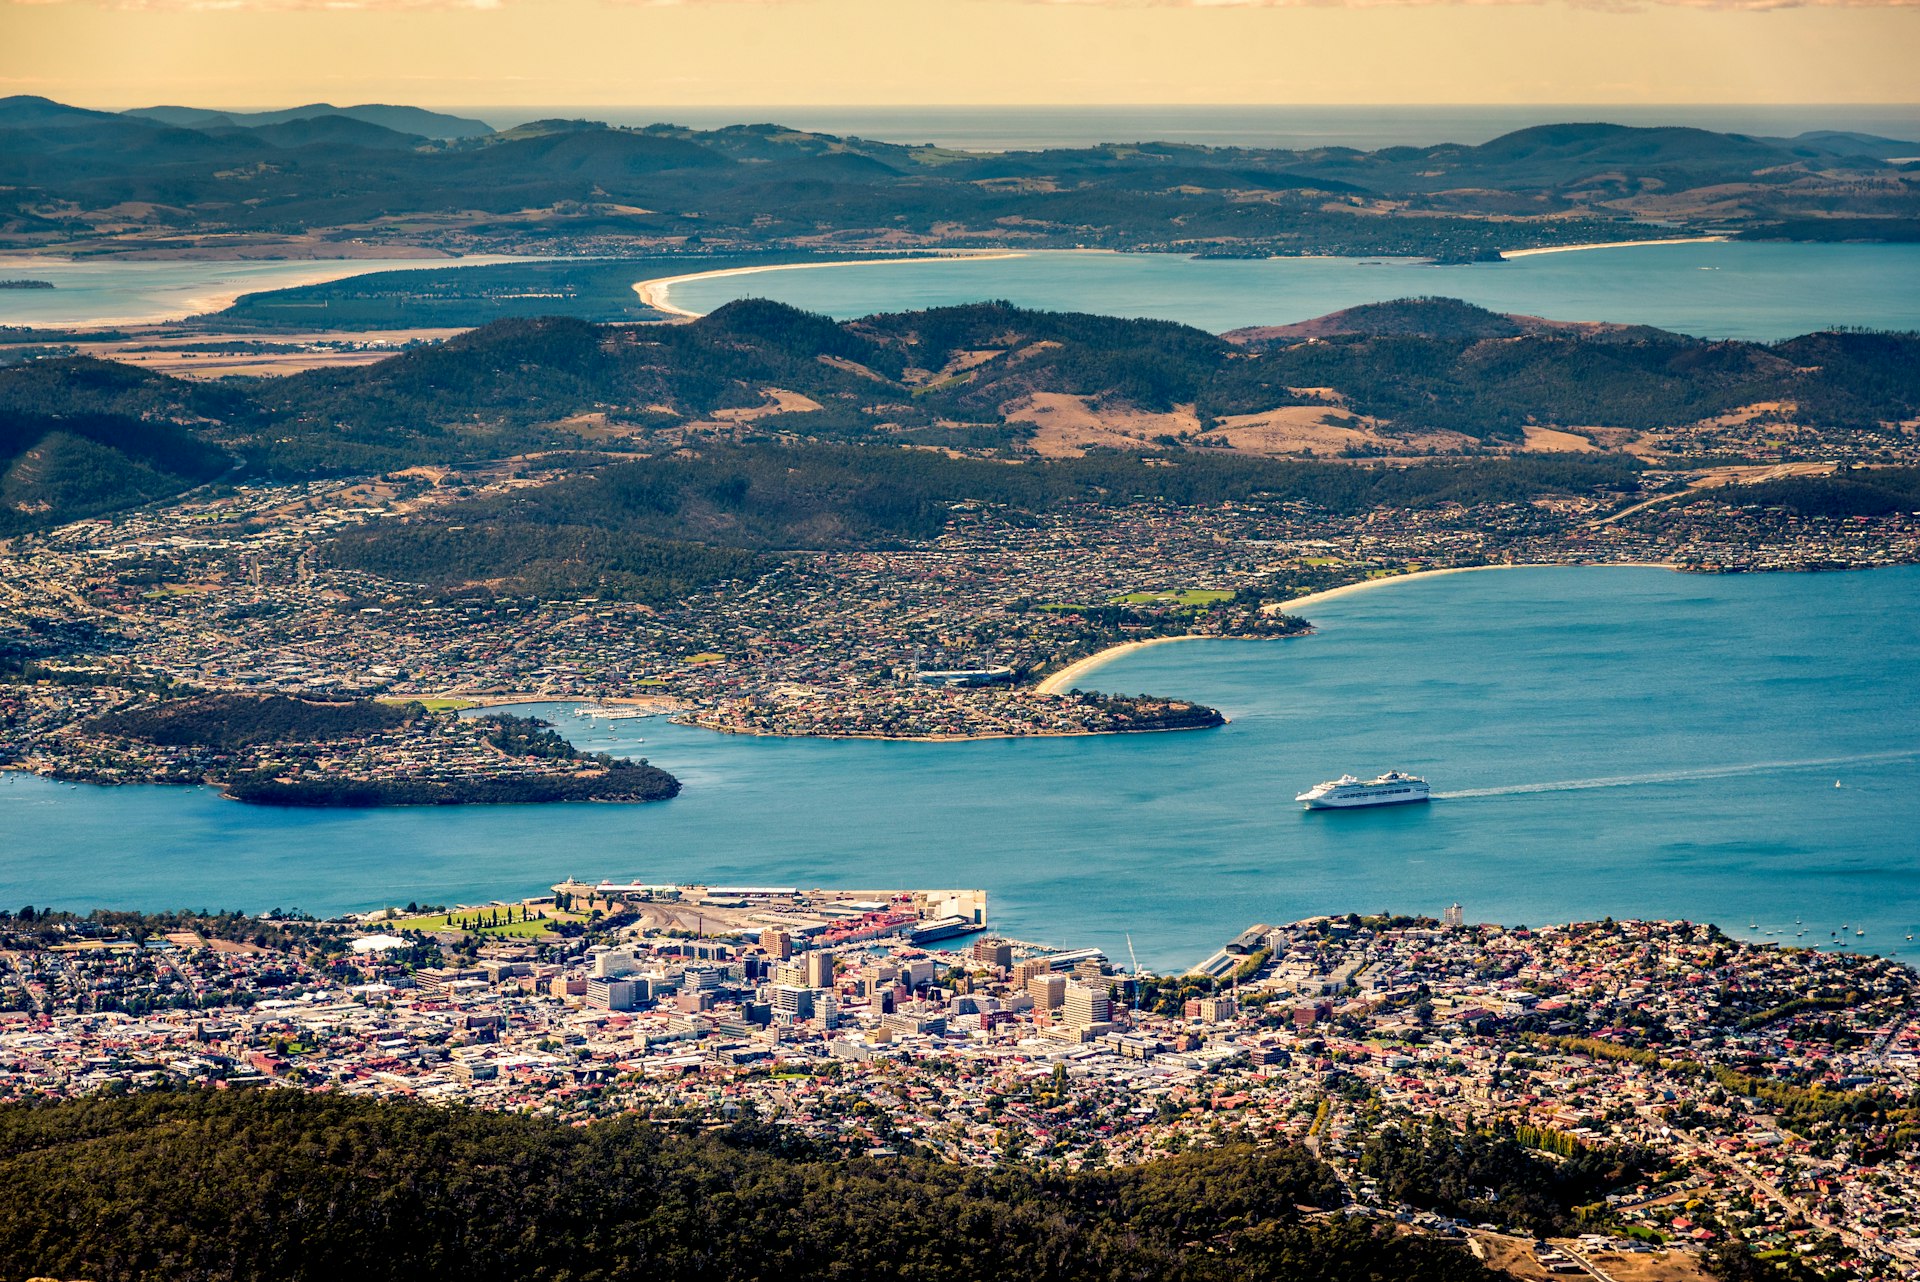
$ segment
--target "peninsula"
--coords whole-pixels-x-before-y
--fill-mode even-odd
[[[266,806],[359,807],[588,801],[641,802],[669,799],[679,791],[678,780],[645,762],[580,753],[543,721],[498,712],[465,719],[452,712],[431,713],[418,702],[384,703],[366,699],[323,701],[278,695],[163,692],[160,698],[135,692],[95,691],[90,699],[105,710],[19,744],[9,764],[68,781],[107,784],[139,782],[213,784],[234,800]]]

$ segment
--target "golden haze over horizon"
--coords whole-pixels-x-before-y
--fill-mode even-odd
[[[1910,0],[1775,4],[1770,0],[1548,0],[1511,3],[1438,0],[1272,3],[1249,0],[638,0],[0,0],[0,93],[34,94],[108,110],[165,103],[234,108],[379,101],[438,106],[538,106],[1282,104],[1532,104],[1909,103],[1920,97],[1920,5]]]

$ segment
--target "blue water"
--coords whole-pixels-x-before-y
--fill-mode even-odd
[[[764,121],[799,129],[892,142],[992,151],[1084,146],[1104,142],[1161,141],[1201,145],[1293,149],[1340,146],[1369,150],[1391,146],[1423,146],[1448,142],[1475,145],[1520,128],[1556,122],[1606,122],[1634,126],[1678,125],[1767,136],[1788,136],[1811,130],[1853,131],[1900,139],[1920,139],[1920,105],[1695,104],[1683,105],[1328,105],[1197,106],[939,106],[483,107],[453,110],[502,128],[546,118],[587,118],[632,127],[664,122],[704,129]]]
[[[0,279],[35,279],[53,282],[54,290],[0,290],[0,326],[52,326],[165,321],[221,309],[240,294],[285,288],[371,272],[455,266],[447,259],[357,260],[137,261],[121,259],[67,260],[13,257],[0,259]],[[484,255],[459,261],[471,265],[516,261],[508,256]]]
[[[1437,912],[1458,899],[1473,919],[1535,924],[1613,914],[1713,919],[1735,933],[1816,944],[1847,923],[1847,946],[1912,954],[1920,911],[1920,567],[1822,576],[1687,576],[1641,569],[1524,569],[1413,580],[1327,602],[1311,610],[1319,634],[1289,641],[1188,643],[1149,648],[1100,669],[1088,685],[1193,696],[1223,708],[1232,724],[1207,733],[947,744],[801,741],[728,737],[653,721],[600,724],[548,710],[585,748],[643,753],[685,780],[683,796],[662,805],[304,813],[240,806],[203,789],[69,787],[15,775],[0,784],[0,903],[68,906],[299,908],[319,912],[534,893],[564,876],[855,887],[985,886],[997,928],[1021,937],[1123,949],[1129,932],[1147,965],[1190,965],[1245,925],[1331,911]],[[1302,814],[1291,795],[1333,774],[1390,768],[1427,774],[1441,798],[1429,806],[1340,814]]]
[[[670,289],[674,305],[703,313],[741,296],[769,298],[843,318],[1001,298],[1031,308],[1174,320],[1218,332],[1246,326],[1297,322],[1358,304],[1427,295],[1451,296],[1495,310],[1566,320],[1644,324],[1702,337],[1771,341],[1841,324],[1890,329],[1920,329],[1920,245],[1846,245],[1697,243],[1532,255],[1500,263],[1441,267],[1410,259],[1296,258],[1257,260],[1205,260],[1169,255],[1057,251],[978,261],[940,260],[821,267],[688,281]]]

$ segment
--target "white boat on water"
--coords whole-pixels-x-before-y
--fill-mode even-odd
[[[1427,781],[1418,777],[1391,771],[1365,782],[1350,774],[1318,785],[1296,796],[1306,809],[1339,809],[1428,802],[1431,792]]]

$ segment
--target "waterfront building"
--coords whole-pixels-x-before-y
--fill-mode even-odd
[[[970,951],[971,960],[1004,971],[1012,968],[1012,945],[1003,940],[983,940],[975,941]]]

